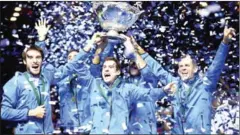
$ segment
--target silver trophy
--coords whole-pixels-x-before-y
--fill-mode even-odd
[[[97,15],[99,21],[101,26],[103,29],[108,31],[106,35],[108,39],[123,40],[124,40],[119,34],[118,32],[124,32],[136,22],[138,18],[144,11],[140,11],[137,7],[132,6],[129,4],[125,2],[93,2],[93,9]]]

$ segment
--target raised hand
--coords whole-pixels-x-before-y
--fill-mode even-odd
[[[87,44],[84,48],[85,51],[87,52],[91,50],[92,47],[93,49],[95,44],[96,45],[98,49],[98,53],[101,53],[106,46],[107,44],[107,38],[105,37],[106,33],[104,32],[96,32],[96,34],[95,32],[91,38],[91,40],[89,40]]]
[[[35,24],[35,28],[37,31],[39,37],[39,41],[41,41],[45,40],[47,34],[50,28],[50,25],[47,25],[47,20],[42,18],[38,20]]]
[[[91,39],[91,41],[92,43],[97,45],[98,46],[99,46],[107,44],[107,38],[105,37],[106,33],[104,32],[98,32],[94,33],[94,34]]]
[[[134,36],[131,36],[131,40],[133,44],[136,51],[140,54],[146,53],[145,52],[145,51],[136,41],[133,37]]]
[[[121,36],[124,40],[125,38],[125,41],[123,43],[125,47],[126,47],[130,46],[134,48],[134,45],[132,41],[131,37],[127,36],[123,34],[120,34],[120,38]]]
[[[133,37],[129,37],[125,35],[121,34],[119,35],[124,39],[125,39],[124,43],[123,43],[125,47],[124,54],[127,58],[132,59],[134,59],[135,62],[138,68],[138,69],[142,69],[143,68],[147,65],[144,59],[138,54],[134,44],[137,44]]]
[[[232,28],[228,28],[227,23],[228,25],[228,21],[225,25],[224,32],[223,42],[226,44],[227,44],[232,41],[232,37],[236,35],[235,33],[235,29]]]
[[[133,41],[133,39],[132,38],[127,36],[123,34],[120,34],[120,36],[124,39],[125,39],[124,43],[122,44],[125,46],[124,55],[128,57],[132,54],[134,54],[136,52],[135,47]]]

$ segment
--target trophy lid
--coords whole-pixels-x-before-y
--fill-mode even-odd
[[[93,10],[97,12],[98,12],[98,8],[101,6],[106,6],[104,7],[110,6],[114,6],[125,11],[131,12],[135,14],[140,14],[145,11],[139,11],[141,10],[136,7],[132,6],[129,4],[125,2],[92,2],[93,4]]]

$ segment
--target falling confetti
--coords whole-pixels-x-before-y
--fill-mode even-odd
[[[129,35],[133,35],[136,40],[147,52],[164,66],[163,67],[177,76],[177,64],[176,60],[183,54],[188,53],[196,59],[200,72],[206,72],[214,57],[217,49],[223,37],[223,31],[226,21],[230,22],[227,26],[232,27],[236,30],[236,37],[231,44],[229,55],[225,63],[224,69],[221,75],[224,82],[219,82],[218,87],[218,91],[226,90],[225,83],[229,88],[229,93],[225,92],[222,96],[221,100],[229,95],[237,96],[236,93],[239,92],[239,37],[239,4],[236,2],[161,2],[155,1],[151,2],[128,2],[138,7],[145,11],[136,22],[125,34]],[[49,52],[46,56],[46,61],[57,67],[61,66],[67,62],[67,53],[72,49],[79,49],[86,45],[93,34],[98,31],[104,31],[100,26],[93,11],[91,2],[72,1],[66,1],[56,2],[52,1],[48,2],[12,2],[17,7],[20,3],[23,7],[19,18],[25,17],[23,22],[18,19],[15,24],[10,23],[10,18],[4,16],[1,23],[0,38],[1,36],[0,45],[1,54],[0,63],[5,66],[1,67],[5,74],[9,76],[2,77],[3,82],[7,81],[12,73],[7,73],[12,71],[8,71],[9,66],[17,70],[24,68],[22,59],[18,59],[26,45],[32,45],[37,38],[34,23],[41,17],[46,18],[51,26],[48,36],[47,47]],[[128,62],[123,55],[124,51],[123,45],[117,45],[114,50],[114,56],[118,57],[122,64],[127,65]],[[10,6],[6,2],[2,2],[1,11],[5,12]],[[17,58],[16,67],[13,67],[11,56]],[[221,125],[219,129],[225,130]],[[125,70],[124,75],[129,75]],[[209,83],[205,79],[204,83]],[[55,96],[54,91],[51,95]],[[235,89],[237,92],[233,92]],[[57,129],[55,132],[58,133]]]

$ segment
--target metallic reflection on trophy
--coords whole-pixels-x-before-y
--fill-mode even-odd
[[[118,32],[124,32],[136,22],[140,14],[141,14],[145,11],[141,11],[137,8],[125,2],[93,2],[93,9],[97,15],[98,17],[98,19],[102,28],[108,31],[106,37],[107,35],[107,38],[111,39],[120,40],[118,39],[125,40],[120,37]]]

